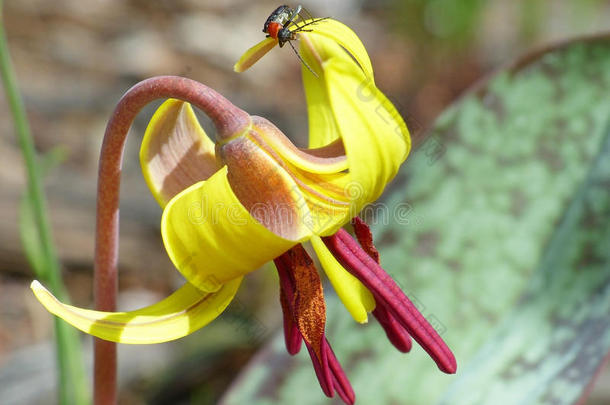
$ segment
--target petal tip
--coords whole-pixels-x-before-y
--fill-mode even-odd
[[[358,323],[363,325],[368,324],[368,316],[365,317],[360,319],[356,319],[356,320]]]
[[[245,52],[234,66],[234,71],[238,73],[244,72],[261,58],[275,46],[279,42],[272,38],[267,38],[252,47]]]
[[[61,305],[55,296],[45,287],[37,280],[33,280],[30,287],[39,303],[49,312],[54,315],[58,315],[57,308],[57,304]]]
[[[30,286],[31,289],[38,300],[39,301],[46,307],[47,307],[46,303],[48,299],[49,298],[53,297],[54,298],[48,289],[43,286],[38,280],[33,280]]]

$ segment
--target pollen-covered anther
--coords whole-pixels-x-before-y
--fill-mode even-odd
[[[314,370],[324,393],[329,397],[333,397],[335,392],[339,395],[346,404],[353,404],[355,400],[355,395],[350,383],[325,336],[326,309],[321,281],[312,260],[300,244],[274,260],[280,280],[280,295],[285,322],[284,326],[287,350],[292,354],[296,354],[299,350],[302,338],[311,357]]]

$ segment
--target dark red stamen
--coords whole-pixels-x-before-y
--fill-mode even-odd
[[[329,397],[334,397],[335,390],[347,405],[352,405],[355,400],[355,394],[345,374],[325,337],[324,331],[325,323],[325,304],[320,302],[321,290],[321,282],[311,259],[300,244],[290,250],[274,260],[279,276],[281,289],[280,294],[280,299],[284,313],[284,330],[287,349],[290,354],[297,353],[303,340],[311,357],[313,367],[323,392]]]
[[[289,251],[274,260],[278,273],[280,281],[280,296],[285,296],[285,307],[283,304],[283,310],[288,313],[291,324],[297,327],[299,341],[298,345],[300,350],[301,341],[305,340],[305,344],[310,355],[315,372],[323,391],[328,397],[332,397],[334,393],[331,378],[331,373],[327,362],[322,362],[321,356],[319,356],[310,343],[306,340],[303,337],[297,326],[295,310],[295,298],[296,294],[295,287],[295,282],[292,273],[293,267],[295,264]],[[295,336],[291,326],[287,329],[285,323],[284,327],[286,344],[288,352],[292,354],[296,347],[294,342]]]
[[[312,347],[305,343],[312,359],[314,370],[324,393],[329,397],[333,397],[335,391],[346,404],[351,405],[355,404],[355,394],[351,385],[346,375],[327,340],[323,344],[323,349],[325,353],[325,356],[331,371],[331,379],[327,381],[323,374],[322,367],[315,354]]]
[[[332,375],[333,374],[329,373],[330,369],[327,361],[324,366],[323,364],[318,358],[312,346],[305,342],[306,347],[310,355],[315,373],[321,387],[325,395],[331,399],[334,395],[334,387],[332,381]]]
[[[281,256],[274,260],[280,280],[280,299],[283,315],[283,321],[285,342],[288,353],[295,356],[300,350],[302,343],[302,337],[294,321],[290,305],[293,299],[294,293],[294,281],[291,276],[289,268]]]
[[[355,394],[351,385],[345,373],[335,355],[327,340],[325,345],[329,364],[333,375],[333,386],[338,394],[345,403],[352,405],[355,403]]]
[[[396,318],[389,312],[382,299],[375,298],[376,300],[376,308],[372,313],[383,328],[390,342],[401,352],[406,353],[410,351],[412,347],[411,339],[409,334]]]
[[[408,352],[412,349],[412,344],[410,336],[406,330],[395,318],[379,298],[375,297],[376,303],[376,308],[372,313],[383,328],[390,342],[400,351],[404,353]],[[379,253],[374,245],[372,233],[368,225],[359,217],[354,217],[351,222],[357,240],[362,248],[376,263],[380,263]]]
[[[300,350],[302,343],[302,338],[301,334],[293,320],[289,312],[283,310],[284,331],[286,346],[288,353],[292,355],[296,355]],[[287,307],[285,294],[281,291],[280,299],[282,303],[282,307]]]
[[[327,246],[339,261],[343,264],[345,268],[363,283],[386,308],[409,333],[428,353],[437,364],[440,370],[447,373],[455,373],[457,366],[455,358],[450,350],[438,334],[393,280],[379,265],[374,259],[370,257],[346,231],[340,229],[335,235],[323,238]]]

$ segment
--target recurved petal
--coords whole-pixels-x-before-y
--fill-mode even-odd
[[[271,38],[267,38],[246,51],[239,60],[234,66],[234,71],[239,73],[243,72],[249,68],[267,53],[274,47],[278,44],[278,40]]]
[[[216,291],[225,283],[252,271],[278,256],[302,240],[309,238],[308,234],[297,240],[286,239],[275,234],[256,220],[240,202],[231,188],[227,176],[227,167],[225,166],[205,181],[197,183],[179,194],[170,201],[163,212],[161,230],[165,247],[172,262],[188,281],[203,291]]]
[[[356,34],[350,28],[338,21],[333,19],[328,18],[315,23],[311,26],[315,34],[321,35],[337,43],[355,59],[368,77],[373,79],[373,68],[369,57],[364,46]],[[309,34],[300,34],[304,36]]]
[[[259,117],[253,117],[254,127],[247,136],[235,139],[222,145],[216,153],[228,167],[228,177],[232,190],[252,216],[276,234],[291,240],[298,240],[311,234],[326,236],[332,234],[350,218],[351,201],[346,192],[346,186],[349,182],[349,174],[346,170],[347,162],[341,143],[332,144],[327,147],[314,150],[299,150],[271,123]]]
[[[59,317],[84,332],[108,341],[131,344],[148,344],[165,342],[177,339],[187,335],[208,324],[224,311],[233,298],[241,282],[241,278],[237,278],[225,284],[216,293],[206,293],[187,283],[167,298],[153,305],[132,312],[106,312],[84,309],[61,303],[46,289],[37,281],[32,282],[31,287],[35,295],[48,311]]]
[[[368,320],[368,312],[372,311],[375,307],[375,301],[373,296],[369,290],[356,278],[348,272],[343,267],[334,257],[323,242],[318,236],[312,236],[311,241],[312,245],[324,270],[337,294],[349,312],[356,321],[360,323],[366,323]]]
[[[170,199],[184,189],[197,182],[206,179],[220,168],[215,157],[214,144],[200,125],[190,104],[179,100],[169,99],[160,106],[151,119],[142,142],[140,152],[140,161],[144,177],[152,193],[161,206],[165,206]]]
[[[256,131],[252,130],[245,136],[239,137],[221,145],[218,150],[218,155],[227,166],[228,174],[228,179],[231,189],[239,201],[252,216],[266,228],[275,234],[285,239],[299,241],[308,237],[312,231],[309,209],[297,184],[285,167],[282,160],[275,150],[262,139]]]
[[[302,67],[302,75],[307,105],[309,132],[309,148],[316,148],[322,147],[339,139],[340,135],[335,116],[330,108],[330,101],[326,86],[326,80],[324,65],[332,56],[351,58],[337,43],[326,37],[319,35],[315,36],[310,33],[300,35],[300,50],[302,58],[316,73],[317,77],[306,68]]]
[[[392,104],[356,64],[338,58],[329,60],[325,66],[326,85],[332,110],[337,119],[339,129],[347,155],[352,186],[351,194],[356,213],[367,203],[374,201],[380,196],[387,183],[396,175],[399,167],[406,158],[410,149],[410,136],[404,122]]]
[[[318,74],[317,78],[306,69],[302,69],[307,99],[310,131],[310,147],[320,147],[338,138],[342,140],[346,152],[351,180],[350,192],[352,196],[353,216],[368,202],[375,200],[382,192],[387,182],[391,180],[406,157],[410,148],[410,137],[404,122],[392,104],[375,85],[372,77],[362,66],[365,62],[356,63],[355,57],[350,56],[342,45],[330,35],[322,35],[317,31],[301,34],[301,52],[304,59]],[[362,49],[354,53],[366,52]],[[338,22],[336,27],[343,26]]]
[[[256,116],[252,116],[252,120],[254,128],[262,139],[283,158],[296,167],[310,173],[323,174],[337,173],[347,169],[347,161],[342,143],[339,141],[314,149],[299,149],[272,123],[264,118]]]

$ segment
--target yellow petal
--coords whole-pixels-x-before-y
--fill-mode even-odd
[[[330,108],[330,102],[326,87],[326,81],[324,65],[332,56],[350,58],[348,54],[335,42],[321,35],[316,36],[310,33],[300,35],[300,50],[303,60],[316,72],[317,78],[306,68],[302,68],[302,76],[305,92],[307,106],[309,130],[309,148],[318,148],[326,145],[340,138],[340,133],[337,126],[336,117]]]
[[[353,205],[352,215],[356,215],[364,205],[377,199],[386,185],[395,175],[400,165],[406,157],[410,148],[410,137],[404,122],[394,107],[375,85],[373,81],[361,67],[335,40],[314,32],[301,35],[302,57],[311,65],[321,69],[318,79],[306,69],[302,70],[305,85],[310,125],[310,147],[320,146],[337,138],[341,138],[347,156],[351,183],[349,187]]]
[[[59,317],[84,332],[105,340],[121,343],[136,344],[148,344],[165,342],[177,339],[187,335],[208,324],[224,311],[233,298],[241,282],[241,277],[224,285],[215,293],[204,293],[188,283],[165,299],[153,305],[132,312],[104,312],[79,308],[61,303],[46,289],[37,281],[32,282],[31,287],[35,295],[48,311]]]
[[[296,244],[308,238],[308,234],[297,240],[285,239],[273,233],[252,217],[240,202],[232,190],[227,178],[227,168],[225,166],[206,181],[198,183],[185,190],[172,199],[166,207],[163,213],[161,228],[164,243],[169,256],[173,263],[189,282],[204,291],[215,291],[227,281],[240,277],[254,270],[278,256]]]
[[[349,173],[345,172],[330,174],[319,174],[311,173],[292,167],[289,171],[294,177],[305,200],[309,209],[311,229],[313,234],[323,236],[328,236],[333,234],[353,216],[351,213],[352,207],[349,197],[345,192],[347,183],[349,185]]]
[[[239,60],[234,66],[234,71],[239,73],[243,72],[249,68],[261,58],[274,47],[278,44],[278,40],[271,38],[267,38],[246,51]]]
[[[296,241],[308,237],[311,232],[311,227],[303,220],[309,216],[309,211],[297,184],[286,170],[281,160],[270,146],[266,144],[256,131],[252,130],[245,136],[236,138],[222,145],[218,150],[218,154],[227,166],[229,183],[232,190],[239,201],[252,216],[266,228],[282,238]]]
[[[338,262],[319,237],[313,236],[311,240],[312,245],[321,264],[330,281],[342,302],[354,319],[360,323],[365,323],[369,320],[367,313],[371,311],[375,308],[375,301],[373,296],[369,290],[356,278],[344,269],[342,265]]]
[[[365,75],[359,67],[353,63],[337,58],[327,62],[325,66],[326,85],[330,103],[329,107],[337,118],[338,127],[347,155],[351,180],[351,192],[356,214],[364,205],[378,199],[386,185],[396,174],[400,166],[410,151],[410,136],[403,120],[390,102]]]
[[[351,199],[345,194],[345,186],[349,181],[349,174],[344,170],[347,161],[341,144],[334,146],[339,146],[341,159],[330,159],[313,156],[297,149],[268,121],[255,117],[253,129],[248,135],[225,144],[220,148],[218,154],[227,165],[229,182],[235,194],[247,210],[268,229],[285,238],[295,240],[307,236],[312,233],[325,236],[333,233],[350,219]]]
[[[298,32],[302,59],[315,74],[304,66],[302,70],[308,108],[309,128],[309,148],[319,148],[334,144],[341,143],[347,156],[349,179],[332,170],[345,166],[321,165],[313,164],[292,150],[273,144],[274,149],[293,167],[289,169],[305,198],[316,223],[324,224],[328,222],[328,226],[316,226],[313,233],[321,235],[334,231],[343,219],[353,216],[366,204],[372,202],[380,196],[386,185],[394,176],[410,150],[410,137],[404,122],[392,104],[375,86],[371,63],[364,47],[353,31],[339,22],[328,19],[311,24],[311,32]],[[350,204],[349,210],[345,211],[344,204],[347,200]],[[338,192],[334,191],[340,183],[343,188]],[[274,140],[265,139],[270,145]]]
[[[271,147],[283,158],[298,168],[309,172],[318,174],[337,173],[347,169],[347,160],[341,144],[329,145],[329,147],[323,148],[316,150],[302,150],[296,147],[274,124],[262,117],[252,116],[254,128],[265,142]]]
[[[373,68],[369,57],[363,44],[354,32],[347,26],[333,19],[324,19],[311,25],[313,33],[326,37],[339,45],[350,53],[364,71],[367,77],[373,79]],[[305,36],[310,35],[307,33],[303,33],[299,36]]]
[[[215,157],[214,144],[200,125],[190,104],[179,100],[169,99],[160,106],[153,116],[146,130],[140,149],[140,160],[144,177],[153,195],[162,207],[174,196],[184,189],[197,182],[206,179],[220,168]]]

